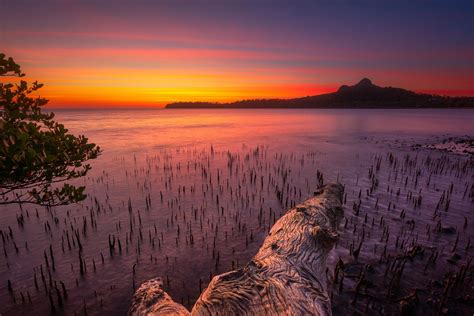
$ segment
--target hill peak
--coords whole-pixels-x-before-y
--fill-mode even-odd
[[[356,85],[357,86],[372,86],[373,84],[371,80],[367,78],[363,78],[363,79],[359,81]]]
[[[366,78],[363,78],[356,84],[352,86],[344,85],[341,86],[338,91],[341,92],[346,92],[351,91],[358,90],[361,88],[370,88],[375,87],[375,86],[370,79]]]

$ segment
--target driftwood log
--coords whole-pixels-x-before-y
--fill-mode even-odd
[[[275,315],[331,315],[331,303],[327,292],[326,263],[327,257],[337,238],[337,228],[343,216],[342,202],[343,188],[341,184],[328,184],[318,190],[313,197],[290,210],[275,223],[255,257],[243,268],[215,276],[196,302],[191,312],[171,299],[169,295],[162,290],[162,283],[159,278],[147,281],[141,285],[134,295],[129,315]]]

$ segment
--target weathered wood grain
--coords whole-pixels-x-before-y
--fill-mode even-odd
[[[337,228],[343,216],[342,202],[343,188],[341,184],[328,184],[318,190],[312,198],[290,210],[275,223],[255,257],[243,268],[219,275],[214,277],[209,285],[196,302],[190,314],[195,315],[331,315],[331,303],[327,292],[326,263],[327,257],[337,238]],[[158,285],[152,280],[143,284],[135,293],[129,315],[143,315],[167,313],[185,315],[189,313],[184,307],[176,303]]]
[[[160,277],[145,282],[138,288],[133,297],[132,304],[128,313],[130,315],[190,315],[189,311],[183,306],[173,301],[171,298],[162,288],[163,283]]]

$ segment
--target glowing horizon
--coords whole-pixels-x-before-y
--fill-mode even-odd
[[[37,80],[45,85],[40,94],[50,100],[49,107],[161,107],[168,103],[182,101],[230,102],[244,99],[301,97],[336,91],[341,84],[353,84],[365,77],[371,78],[377,85],[399,87],[433,94],[474,96],[474,45],[472,39],[473,22],[470,18],[470,2],[455,7],[439,3],[427,4],[423,12],[413,11],[410,3],[384,4],[368,1],[359,6],[348,4],[326,4],[303,3],[298,7],[276,1],[271,7],[262,3],[178,2],[172,4],[140,2],[131,7],[129,2],[118,1],[113,8],[101,2],[68,1],[64,2],[45,1],[39,7],[23,2],[2,4],[3,12],[10,12],[0,23],[1,51],[19,63],[29,80]]]

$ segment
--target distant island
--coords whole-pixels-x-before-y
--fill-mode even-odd
[[[474,97],[452,97],[419,93],[401,88],[389,87],[381,87],[373,84],[370,79],[364,78],[358,83],[352,86],[343,85],[336,92],[298,98],[288,99],[265,99],[245,100],[228,103],[196,102],[177,102],[166,105],[166,109],[237,109],[262,108],[260,109],[281,108],[474,108]]]

